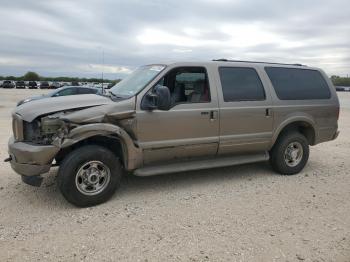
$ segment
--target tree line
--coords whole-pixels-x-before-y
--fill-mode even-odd
[[[45,77],[41,76],[35,72],[28,72],[24,75],[19,77],[11,76],[0,76],[0,80],[10,80],[17,81],[21,80],[26,81],[48,81],[69,82],[96,82],[100,83],[102,80],[101,78],[90,78],[68,77]],[[335,75],[334,75],[330,78],[335,86],[350,86],[350,78],[348,77],[342,77]],[[103,79],[103,83],[104,82],[113,83],[117,83],[122,80],[120,79],[111,80],[109,79]]]
[[[25,75],[17,77],[13,76],[0,76],[0,80],[24,81],[47,81],[68,82],[98,82],[98,83],[102,82],[102,78],[89,78],[69,77],[63,77],[65,76],[59,77],[47,77],[41,76],[35,72],[27,72]],[[103,82],[108,83],[116,83],[122,80],[120,79],[111,80],[109,79],[103,79]]]
[[[334,85],[337,86],[350,86],[350,78],[348,77],[342,77],[334,75],[330,77],[332,78],[331,79]]]

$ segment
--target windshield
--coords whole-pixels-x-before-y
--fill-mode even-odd
[[[63,89],[61,88],[57,88],[59,89],[56,89],[46,94],[46,96],[51,97],[53,96],[61,90]]]
[[[116,84],[112,89],[111,87],[111,93],[117,96],[128,97],[132,97],[141,90],[161,72],[165,67],[164,65],[151,65],[147,66],[143,66],[137,69],[132,73],[120,82]]]

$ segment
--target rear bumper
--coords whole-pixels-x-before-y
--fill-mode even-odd
[[[334,140],[339,136],[340,131],[339,131],[337,126],[333,127],[328,127],[320,128],[318,132],[318,136],[317,137],[315,145],[316,144],[317,144]]]
[[[339,135],[340,131],[336,131],[336,133],[334,135],[332,140],[335,140]]]
[[[33,145],[28,143],[20,142],[15,142],[13,138],[10,138],[8,145],[8,150],[10,157],[10,163],[13,170],[17,173],[24,176],[37,176],[47,172],[50,170],[51,164],[56,154],[59,150],[58,148],[52,145]]]

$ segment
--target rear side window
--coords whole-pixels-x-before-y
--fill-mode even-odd
[[[246,101],[256,101],[265,100],[265,94],[263,86],[261,81],[255,69],[251,68],[229,67],[220,67],[219,70],[220,77],[224,100],[225,102]]]
[[[58,92],[55,96],[63,96],[74,95],[78,92],[76,92],[76,89],[71,88],[66,88],[68,89],[63,89],[63,90]]]
[[[326,99],[330,98],[331,94],[327,83],[319,71],[315,70],[299,69],[290,68],[270,67],[265,67],[265,70],[271,81],[274,88],[279,99],[284,100],[303,100],[322,99]]]
[[[96,94],[97,92],[97,90],[90,88],[79,88],[79,94]]]

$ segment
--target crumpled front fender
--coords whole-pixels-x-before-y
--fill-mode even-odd
[[[142,153],[141,149],[136,146],[130,136],[125,130],[118,126],[112,124],[102,123],[94,123],[80,126],[73,129],[62,141],[60,148],[66,148],[86,139],[95,136],[115,136],[119,139],[121,143],[124,156],[124,167],[128,170],[132,170],[138,167],[142,162]]]

